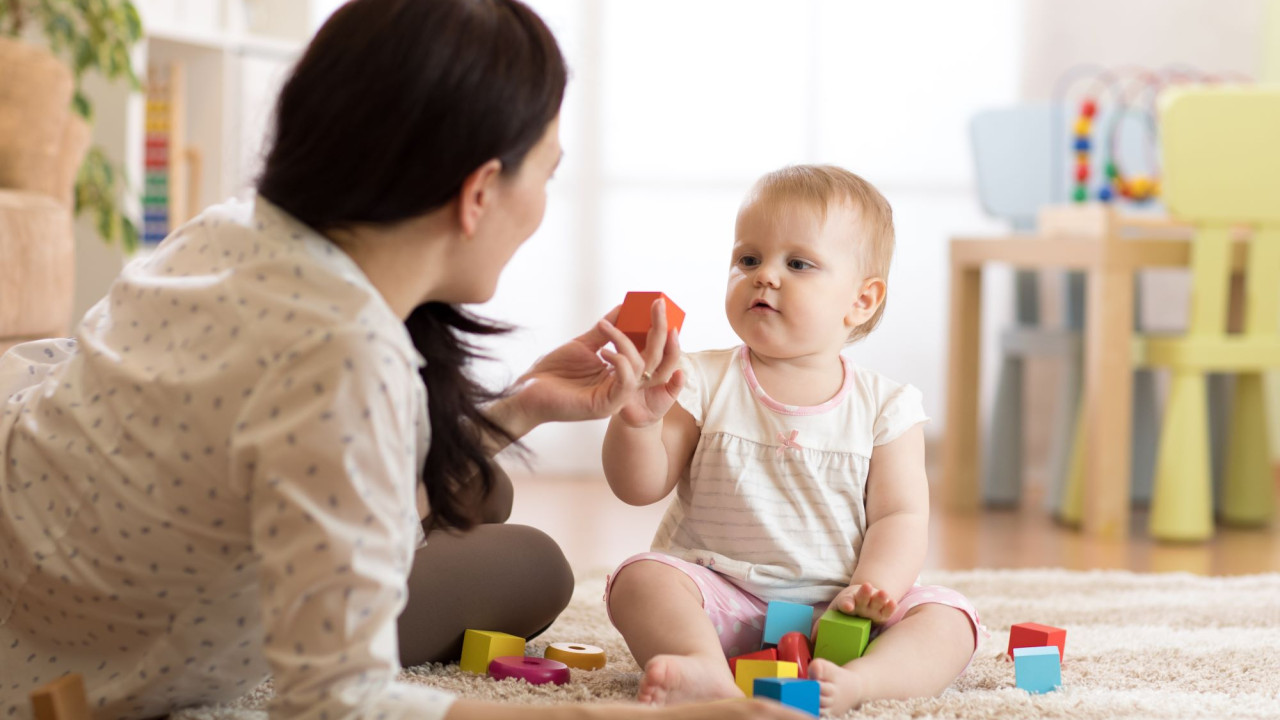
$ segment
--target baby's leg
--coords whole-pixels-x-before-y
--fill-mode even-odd
[[[641,560],[622,567],[613,579],[608,598],[608,607],[613,622],[628,644],[637,662],[645,671],[637,698],[640,702],[662,705],[742,696],[730,672],[717,634],[703,607],[702,593],[695,582],[681,570],[658,561]]]
[[[867,701],[881,699],[904,699],[938,695],[950,685],[966,667],[974,652],[976,640],[976,616],[972,617],[964,610],[937,602],[913,606],[899,622],[887,628],[869,645],[865,654],[842,667],[825,660],[814,660],[810,667],[810,678],[821,682],[821,704],[823,712],[838,715]]]

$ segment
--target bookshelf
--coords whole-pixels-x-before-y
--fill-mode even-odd
[[[123,168],[130,187],[125,206],[147,242],[140,252],[145,253],[170,230],[209,205],[234,197],[248,197],[260,164],[264,141],[278,89],[309,37],[341,0],[134,0],[144,23],[144,38],[135,49],[133,61],[145,88],[143,93],[128,93],[125,88],[88,78],[85,89],[95,103],[94,140]],[[77,274],[74,314],[77,319],[104,294],[126,260],[118,248],[105,246],[83,219],[76,226]]]

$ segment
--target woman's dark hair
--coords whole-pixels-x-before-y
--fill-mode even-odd
[[[567,77],[565,62],[552,33],[534,12],[516,0],[352,0],[334,13],[315,36],[282,88],[275,112],[275,123],[257,192],[319,233],[360,224],[391,224],[425,214],[457,198],[465,178],[490,159],[500,159],[503,174],[515,173],[560,110]],[[487,432],[507,436],[478,410],[480,404],[495,397],[466,375],[466,367],[477,353],[467,336],[490,335],[509,330],[442,303],[428,303],[414,311],[408,322],[415,344],[428,362],[422,373],[427,386],[432,439],[423,474],[434,527],[467,529],[476,522],[477,499],[487,495],[494,479],[481,438]]]

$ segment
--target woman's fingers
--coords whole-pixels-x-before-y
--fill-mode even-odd
[[[599,350],[600,356],[615,370],[616,378],[620,386],[626,388],[635,388],[638,384],[637,374],[631,361],[620,353],[606,347]]]
[[[637,376],[645,370],[645,363],[639,352],[629,338],[614,325],[606,320],[602,320],[597,325],[597,329],[613,344],[615,348],[632,366]]]
[[[610,342],[608,335],[603,330],[605,323],[612,328],[620,313],[621,305],[617,305],[588,331],[578,336],[575,341],[584,344],[594,352]]]

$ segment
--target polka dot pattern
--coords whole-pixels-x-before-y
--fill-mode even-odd
[[[278,715],[443,717],[451,696],[419,687],[399,687],[395,624],[419,532],[414,489],[429,439],[419,357],[402,324],[348,255],[261,199],[212,208],[176,232],[151,254],[130,264],[79,326],[75,338],[21,344],[0,358],[0,687],[0,718],[30,718],[29,690],[71,671],[83,674],[97,718],[155,717],[187,705],[235,699],[272,674]]]

